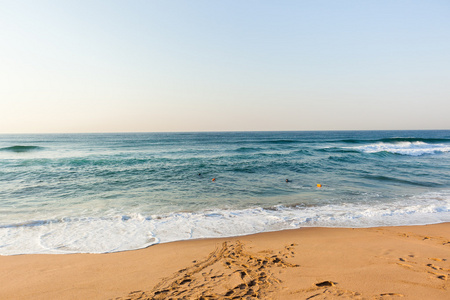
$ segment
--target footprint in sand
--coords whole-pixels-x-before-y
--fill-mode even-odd
[[[244,244],[238,241],[231,244],[225,242],[202,261],[196,261],[193,265],[178,271],[170,277],[165,278],[150,291],[139,291],[131,293],[126,298],[117,298],[130,300],[161,299],[243,299],[261,299],[275,289],[280,282],[274,275],[272,269],[276,268],[299,267],[283,260],[295,254],[294,244],[287,246],[277,254],[267,251],[252,253],[245,250]]]
[[[381,300],[386,299],[393,299],[399,297],[404,297],[404,295],[397,293],[384,293],[376,295],[369,297],[364,296],[359,292],[347,290],[337,287],[338,283],[331,281],[323,281],[315,284],[315,286],[309,289],[299,291],[306,297],[305,299],[319,300],[324,299],[336,299],[340,298],[347,299],[356,299],[360,300],[367,299],[377,299]]]
[[[437,265],[437,263],[444,263],[448,260],[444,258],[436,258],[432,257],[427,259],[435,262],[435,264],[428,262],[424,264],[422,259],[420,260],[413,255],[409,255],[410,259],[408,260],[402,257],[398,260],[402,262],[397,262],[397,265],[411,270],[417,272],[422,272],[433,275],[437,279],[446,281],[450,275],[450,269],[442,266]],[[418,260],[414,262],[412,259]]]

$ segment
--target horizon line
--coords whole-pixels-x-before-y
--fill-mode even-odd
[[[275,132],[352,132],[383,131],[445,131],[449,131],[450,129],[323,129],[321,130],[214,130],[192,131],[116,131],[94,132],[34,132],[4,133],[0,133],[0,135],[46,135],[69,134],[135,134],[158,133],[165,133],[163,134],[172,133],[241,133],[250,132],[259,133],[268,132],[266,133]]]

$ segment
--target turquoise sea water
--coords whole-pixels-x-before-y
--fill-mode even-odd
[[[450,131],[345,131],[341,132],[267,132],[94,134],[0,135],[0,255],[31,253],[99,253],[136,249],[163,242],[196,238],[229,236],[309,226],[358,227],[438,223],[450,221]]]

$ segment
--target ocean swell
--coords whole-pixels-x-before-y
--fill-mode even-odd
[[[0,148],[0,151],[10,152],[21,153],[34,151],[43,149],[42,147],[29,145],[29,146],[20,145],[16,145],[14,146]]]

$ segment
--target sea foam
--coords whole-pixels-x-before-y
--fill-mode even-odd
[[[397,154],[413,156],[417,156],[429,154],[437,154],[441,153],[450,152],[450,146],[443,144],[431,144],[419,141],[413,142],[384,143],[383,142],[366,145],[362,146],[352,147],[347,147],[350,149],[355,149],[367,153],[372,153],[385,152]]]
[[[13,224],[0,226],[0,255],[48,253],[106,253],[144,248],[154,244],[182,240],[236,236],[251,234],[262,232],[309,227],[362,227],[431,224],[450,221],[450,190],[423,194],[388,203],[368,204],[335,204],[312,206],[287,206],[280,205],[270,208],[259,207],[239,210],[227,210],[219,209],[200,212],[182,212],[159,215],[144,216],[140,214],[120,215],[94,218],[65,218],[56,220],[35,222],[31,225],[27,224]]]

